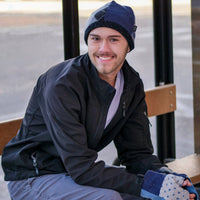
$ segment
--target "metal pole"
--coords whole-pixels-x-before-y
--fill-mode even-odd
[[[155,84],[156,86],[174,82],[173,77],[173,53],[172,30],[172,21],[171,0],[154,0],[153,3],[154,27],[154,51],[155,59],[154,57],[155,63]],[[169,158],[175,158],[175,132],[174,113],[171,113],[163,115],[157,117],[157,137],[158,155],[159,159],[163,162]]]
[[[192,0],[191,2],[192,26],[192,52],[193,72],[193,102],[194,122],[194,152],[196,153],[200,153],[200,125],[199,121],[200,117],[200,71],[200,45],[200,25],[199,27],[200,21],[200,1],[198,0]]]
[[[62,0],[63,10],[63,30],[64,48],[64,58],[65,60],[79,55],[80,54],[79,41],[79,26],[78,7],[78,0]]]

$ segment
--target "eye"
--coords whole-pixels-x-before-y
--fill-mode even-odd
[[[109,40],[113,43],[118,41],[118,39],[116,38],[112,38]]]
[[[97,36],[92,36],[90,37],[92,41],[97,41],[101,39]]]

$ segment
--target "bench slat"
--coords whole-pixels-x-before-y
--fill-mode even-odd
[[[147,105],[148,111],[148,115],[149,117],[154,116],[156,116],[164,114],[175,111],[176,109],[176,88],[175,84],[169,84],[165,85],[156,87],[153,89],[147,90],[145,91],[146,99],[145,98]]]
[[[15,119],[11,121],[1,122],[0,125],[0,154],[1,156],[4,147],[17,133],[17,132],[20,127],[21,121],[22,123],[22,118],[18,118],[20,119]]]

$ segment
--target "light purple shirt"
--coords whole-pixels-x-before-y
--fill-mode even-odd
[[[116,92],[114,97],[113,98],[108,111],[105,127],[106,129],[106,127],[110,122],[114,116],[118,108],[122,92],[123,92],[124,82],[124,77],[123,72],[124,71],[120,70],[117,75],[116,82],[115,81],[115,86]]]

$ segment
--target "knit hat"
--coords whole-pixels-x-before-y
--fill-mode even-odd
[[[111,2],[104,5],[104,6],[93,12],[88,20],[85,31],[84,39],[87,45],[87,41],[89,33],[94,29],[100,27],[106,27],[114,29],[119,32],[124,36],[128,43],[130,50],[134,49],[134,44],[135,34],[137,26],[135,24],[135,16],[133,11],[131,7],[125,6],[118,4],[114,1],[111,1]]]

